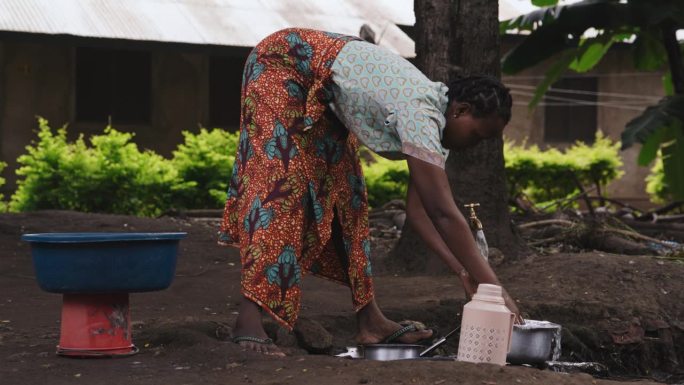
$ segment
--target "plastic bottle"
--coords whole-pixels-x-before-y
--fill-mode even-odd
[[[510,345],[514,320],[514,314],[505,305],[500,286],[489,284],[480,284],[472,300],[464,306],[460,332],[459,347],[457,357],[459,361],[491,363],[505,366],[507,353],[510,349]]]

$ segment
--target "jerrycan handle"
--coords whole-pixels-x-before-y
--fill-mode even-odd
[[[514,324],[515,320],[515,313],[511,313],[510,316],[509,335],[508,341],[507,344],[507,353],[510,352],[512,339],[513,329]]]

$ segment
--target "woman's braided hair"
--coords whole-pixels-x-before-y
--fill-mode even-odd
[[[483,117],[494,113],[503,119],[507,125],[511,117],[512,98],[508,89],[496,78],[484,75],[472,75],[470,76],[459,76],[449,84],[447,93],[449,104],[455,101],[470,104],[473,109],[472,114],[476,117]]]

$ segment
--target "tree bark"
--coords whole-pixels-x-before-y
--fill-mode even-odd
[[[432,80],[441,81],[454,78],[457,71],[463,74],[481,73],[500,77],[500,50],[498,20],[498,1],[486,0],[414,0],[416,19],[416,65]],[[503,156],[503,142],[501,138],[483,141],[474,148],[463,151],[452,151],[446,163],[446,170],[454,198],[460,210],[467,216],[464,203],[479,202],[478,216],[482,222],[489,245],[503,250],[507,259],[515,259],[527,250],[513,229],[510,219]],[[431,274],[448,272],[441,260],[431,253],[407,222],[401,238],[392,253],[391,261],[400,269]]]
[[[490,245],[502,250],[508,259],[515,259],[526,250],[522,242],[515,232],[510,219],[503,153],[503,138],[496,138],[482,142],[473,148],[458,152],[452,152],[447,162],[446,169],[455,198],[463,212],[463,203],[477,202],[481,204],[478,215],[483,223],[485,234]],[[450,62],[459,67],[465,74],[482,73],[497,77],[501,76],[499,26],[498,17],[498,1],[484,0],[460,0],[453,3],[450,55]]]
[[[414,0],[414,11],[416,19],[415,29],[416,65],[427,77],[434,81],[448,82],[449,77],[449,72],[448,68],[449,62],[450,24],[450,6],[451,0]]]
[[[671,73],[673,86],[675,94],[684,94],[684,66],[679,44],[676,37],[677,26],[673,24],[662,26],[663,43],[667,53],[668,61]]]
[[[451,0],[414,0],[414,11],[416,19],[414,38],[416,53],[415,65],[429,78],[434,81],[448,82],[449,76],[450,19]],[[424,272],[435,273],[440,270],[446,270],[445,266],[425,245],[422,240],[407,221],[403,228],[402,235],[391,253],[389,270],[400,270],[414,272]]]

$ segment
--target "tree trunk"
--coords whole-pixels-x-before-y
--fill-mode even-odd
[[[676,94],[684,94],[684,65],[682,60],[682,56],[679,44],[676,36],[677,30],[677,26],[673,24],[662,26],[663,43],[667,53],[670,70],[672,78],[673,87]]]
[[[448,82],[449,72],[450,16],[451,0],[414,0],[414,11],[416,19],[414,38],[416,53],[415,64],[427,77],[434,81]],[[425,245],[420,237],[413,231],[408,220],[403,228],[402,236],[391,253],[389,270],[402,270],[414,272],[425,272],[437,269],[445,270],[445,266],[438,264],[439,260]]]
[[[414,0],[416,20],[416,65],[432,80],[443,81],[456,75],[456,69],[463,74],[482,73],[500,77],[500,53],[498,19],[498,1],[484,0]],[[505,250],[506,259],[516,259],[525,249],[512,227],[509,214],[503,156],[503,141],[499,138],[485,141],[470,149],[463,151],[452,151],[446,163],[446,170],[455,200],[462,213],[468,214],[462,205],[473,202],[481,203],[477,214],[483,224],[485,233],[490,246]],[[401,238],[393,251],[391,260],[399,269],[432,274],[448,271],[439,258],[429,251],[408,223],[405,227]]]
[[[510,219],[503,153],[503,142],[501,137],[480,142],[476,147],[460,152],[453,152],[447,161],[446,168],[453,194],[462,211],[464,203],[477,202],[481,204],[478,215],[483,223],[485,234],[490,245],[505,251],[505,256],[509,259],[515,259],[526,249],[520,239],[515,233]],[[450,49],[450,62],[461,68],[464,73],[483,73],[497,77],[501,75],[498,11],[498,1],[484,0],[455,1],[452,13],[452,39]]]
[[[416,65],[427,77],[434,81],[448,82],[449,77],[449,70],[448,72],[449,58],[450,28],[450,0],[414,0],[414,11],[416,19],[415,29]]]

